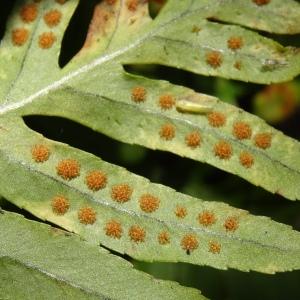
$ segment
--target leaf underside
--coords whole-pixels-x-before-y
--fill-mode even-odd
[[[159,98],[167,94],[172,96],[176,101],[198,97],[202,101],[203,96],[189,89],[171,84],[165,81],[154,80],[126,73],[121,64],[163,64],[205,75],[215,75],[247,81],[266,83],[288,80],[300,73],[300,52],[294,48],[286,48],[258,34],[235,25],[226,25],[209,21],[212,16],[236,5],[229,2],[183,1],[177,7],[170,2],[155,20],[151,20],[148,16],[147,6],[141,4],[135,12],[128,11],[126,4],[117,3],[112,6],[105,3],[99,4],[96,8],[85,45],[79,53],[65,68],[61,69],[57,66],[57,60],[64,31],[76,6],[76,1],[70,1],[56,7],[63,14],[60,23],[53,30],[56,40],[50,49],[42,49],[38,46],[41,34],[49,31],[42,15],[53,7],[53,3],[46,2],[39,4],[38,20],[27,26],[30,35],[29,40],[21,47],[12,46],[12,31],[20,26],[20,18],[19,13],[21,5],[17,5],[9,23],[7,33],[2,42],[0,54],[0,64],[2,76],[5,80],[0,90],[1,100],[0,111],[2,119],[11,114],[19,116],[31,114],[56,115],[74,120],[121,141],[145,146],[149,148],[165,150],[200,161],[205,162],[239,176],[274,193],[278,193],[291,200],[299,199],[300,191],[299,183],[300,173],[299,143],[269,126],[262,120],[235,107],[216,100],[209,103],[213,112],[223,114],[224,122],[220,125],[210,121],[211,115],[182,113],[177,111],[174,106],[166,111],[159,106]],[[223,140],[231,147],[230,155],[223,160],[217,155],[215,148]],[[198,132],[202,141],[195,149],[186,145],[186,136],[192,132]],[[132,102],[132,89],[138,86],[146,89],[144,102]],[[161,128],[168,123],[174,127],[175,135],[171,140],[166,140],[160,136]],[[228,41],[232,38],[241,38],[242,48],[233,50],[229,48]],[[269,13],[278,8],[271,6],[261,7],[249,2],[253,10]],[[235,125],[241,122],[247,126],[249,132],[245,135],[234,132]],[[296,14],[300,12],[299,4],[290,0],[285,9]],[[250,168],[241,162],[245,151],[253,161]],[[257,140],[262,135],[270,139],[269,143],[261,143],[257,146]],[[271,22],[280,23],[284,18],[280,14]],[[221,65],[210,65],[207,61],[208,57],[214,62]],[[255,28],[266,29],[258,21]],[[293,22],[290,27],[298,25],[296,17]],[[246,9],[244,15],[254,17]],[[34,75],[39,73],[39,80],[35,80]],[[52,72],[47,72],[50,63]],[[211,53],[218,53],[217,58]]]
[[[140,299],[141,293],[146,293],[157,299],[205,299],[197,290],[183,287],[176,283],[167,281],[157,280],[150,276],[134,269],[130,263],[118,257],[111,255],[104,249],[90,245],[82,241],[77,237],[61,230],[39,223],[27,220],[19,215],[2,211],[0,215],[0,226],[5,229],[0,232],[1,243],[0,254],[0,294],[7,299],[32,299],[33,294],[35,299]]]
[[[29,211],[40,218],[54,223],[70,231],[77,233],[92,243],[101,244],[120,253],[125,253],[136,259],[151,261],[179,261],[202,265],[209,265],[221,269],[234,268],[244,271],[254,270],[266,273],[272,273],[300,268],[300,234],[288,226],[274,222],[267,218],[252,216],[246,211],[234,208],[222,203],[214,202],[206,202],[177,192],[172,189],[159,184],[155,184],[144,178],[133,174],[123,168],[107,163],[92,155],[67,145],[51,141],[28,129],[22,121],[18,121],[13,118],[10,123],[19,128],[12,139],[4,139],[0,142],[1,148],[0,156],[1,168],[3,176],[1,193],[8,199],[13,199],[15,204]],[[67,180],[58,175],[57,169],[61,161],[70,158],[80,163],[80,172],[76,178]],[[106,185],[94,192],[87,183],[87,177],[94,169],[106,174]],[[42,163],[34,162],[31,151],[32,145],[42,145],[47,147],[51,153],[48,160]],[[56,214],[53,199],[61,195],[69,201],[69,209],[62,215]],[[133,191],[124,201],[113,196],[113,187],[126,185]],[[152,211],[142,208],[141,199],[145,194],[157,198],[159,202]],[[95,213],[95,218],[91,224],[81,223],[80,210],[87,207]],[[106,228],[111,221],[120,224],[120,236],[116,237],[107,233]],[[187,236],[194,236],[198,244],[196,248],[189,252],[184,242]],[[130,232],[133,226],[139,226],[144,233],[142,240],[135,240]],[[167,243],[161,245],[159,236],[163,233],[168,235]],[[22,140],[22,144],[15,145],[15,139]],[[6,125],[7,132],[11,131],[9,121]],[[205,221],[200,221],[200,216],[204,214]],[[125,196],[127,190],[121,189]],[[215,252],[214,244],[219,250]]]
[[[300,53],[298,49],[283,46],[254,32],[236,25],[215,23],[215,19],[239,24],[256,29],[281,33],[296,33],[299,27],[300,6],[298,2],[273,0],[269,6],[257,6],[251,1],[214,1],[169,1],[155,21],[149,18],[147,4],[139,4],[135,11],[130,10],[124,1],[116,1],[116,5],[109,5],[104,1],[97,5],[84,48],[62,70],[57,63],[61,40],[78,1],[69,1],[62,5],[47,1],[39,2],[36,20],[26,25],[30,38],[21,46],[13,46],[12,35],[15,28],[24,26],[20,17],[20,10],[26,1],[18,1],[8,24],[7,31],[0,48],[0,75],[2,79],[0,91],[0,166],[1,174],[0,193],[10,201],[39,217],[79,234],[87,240],[139,259],[150,261],[179,261],[225,269],[229,267],[245,271],[253,270],[268,273],[300,269],[299,234],[287,226],[262,217],[255,217],[224,204],[204,201],[189,197],[130,173],[123,169],[104,162],[98,158],[63,144],[50,141],[28,129],[23,123],[22,116],[33,114],[60,116],[74,120],[121,141],[167,151],[207,163],[237,175],[273,193],[278,193],[291,200],[300,199],[300,143],[288,137],[268,125],[262,120],[238,108],[180,86],[127,73],[123,69],[124,64],[162,64],[196,73],[261,83],[279,82],[293,79],[300,71]],[[183,113],[176,110],[174,105],[169,109],[163,109],[159,104],[159,97],[170,94],[176,103],[188,99],[198,99],[203,105],[207,104],[216,115]],[[63,14],[58,25],[50,29],[56,38],[50,48],[42,49],[40,43],[41,35],[50,30],[43,18],[45,12],[55,8]],[[57,174],[57,166],[62,159],[74,159],[82,166],[76,178],[66,180]],[[107,175],[107,185],[97,192],[92,191],[86,186],[85,178],[91,170],[100,170]],[[112,200],[112,187],[118,184],[127,184],[134,192],[125,204]],[[61,195],[70,200],[70,208],[63,216],[55,214],[51,205],[53,197]],[[140,198],[145,194],[151,194],[159,200],[159,207],[153,212],[141,211]],[[31,152],[33,145],[43,145],[49,149],[50,158],[42,163],[35,162]],[[88,225],[80,223],[79,211],[88,206],[96,215],[95,223]],[[112,219],[122,226],[122,236],[113,239],[104,229]],[[143,241],[135,241],[130,234],[131,226],[140,226],[144,233]],[[141,101],[135,101],[133,90],[138,87],[146,92]],[[202,224],[199,215],[208,212],[214,222]],[[228,42],[233,38],[241,43],[239,49],[231,49]],[[159,244],[159,235],[163,232],[170,237],[164,245]],[[212,117],[221,114],[223,121],[221,125]],[[227,12],[233,9],[240,17],[236,19]],[[287,14],[292,15],[287,25],[283,26]],[[273,19],[262,20],[262,16],[276,15]],[[179,207],[187,214],[177,213]]]

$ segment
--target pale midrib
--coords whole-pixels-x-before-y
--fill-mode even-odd
[[[248,149],[248,150],[264,157],[264,158],[276,163],[285,169],[296,174],[298,177],[300,174],[300,170],[296,169],[291,165],[283,162],[278,159],[273,157],[269,154],[264,151],[250,146],[246,144],[239,140],[233,138],[227,134],[222,132],[218,129],[208,127],[197,124],[193,121],[189,120],[186,118],[182,118],[174,116],[168,116],[164,115],[160,112],[157,111],[150,108],[146,108],[138,106],[133,104],[120,101],[114,99],[84,91],[78,90],[71,86],[67,86],[66,90],[78,95],[82,95],[88,97],[93,97],[97,99],[100,97],[109,102],[116,103],[121,106],[125,107],[124,112],[127,112],[128,107],[132,108],[143,114],[147,114],[161,117],[169,120],[186,124],[194,128],[197,128],[203,132],[210,133],[218,138],[227,140],[243,149]]]
[[[0,115],[8,112],[14,110],[18,109],[32,102],[36,99],[42,96],[46,95],[51,91],[59,88],[65,83],[76,77],[93,69],[117,57],[122,55],[128,51],[138,46],[146,40],[150,38],[174,22],[183,17],[185,17],[191,14],[194,14],[205,9],[209,9],[209,5],[208,7],[196,9],[191,11],[190,12],[189,8],[182,12],[178,15],[172,19],[158,27],[154,27],[154,30],[149,32],[144,36],[134,42],[130,45],[103,56],[84,66],[73,72],[72,72],[28,97],[19,101],[6,105],[0,106]],[[191,0],[190,7],[191,7],[194,1],[195,0]]]
[[[52,272],[44,270],[44,269],[36,264],[28,263],[11,255],[3,255],[5,256],[0,256],[0,258],[6,258],[6,256],[9,260],[14,261],[18,263],[26,268],[37,271],[42,274],[51,279],[52,280],[56,280],[60,282],[64,282],[65,283],[71,287],[79,290],[87,294],[92,296],[105,297],[105,295],[99,293],[86,288],[74,283],[67,279]]]
[[[127,46],[115,51],[115,52],[109,54],[109,53],[80,68],[76,71],[72,72],[58,80],[35,93],[28,97],[16,102],[6,105],[0,106],[0,115],[8,112],[14,110],[18,109],[32,102],[39,97],[46,95],[51,91],[57,89],[67,82],[74,78],[95,68],[117,57],[122,55],[128,51],[138,46],[143,42],[164,28],[178,19],[189,13],[196,13],[191,11],[187,10],[171,20],[160,27],[147,34],[143,37],[137,40],[130,45]]]
[[[298,251],[295,249],[288,249],[276,246],[265,244],[255,240],[245,239],[231,235],[225,235],[219,232],[214,231],[203,227],[197,227],[185,224],[181,224],[177,222],[173,222],[169,220],[164,220],[148,215],[142,215],[134,211],[123,208],[110,202],[105,201],[103,198],[95,198],[89,194],[75,187],[68,184],[68,182],[63,182],[53,176],[32,168],[32,166],[27,164],[27,163],[16,159],[12,157],[2,150],[0,150],[4,155],[7,159],[9,161],[22,167],[31,172],[36,173],[43,177],[45,177],[67,187],[68,188],[85,197],[96,204],[112,209],[118,212],[123,213],[138,219],[146,219],[163,224],[164,226],[172,228],[177,227],[181,228],[184,231],[189,230],[197,233],[201,232],[202,234],[214,236],[219,237],[223,239],[238,241],[242,244],[247,243],[254,245],[258,247],[267,248],[283,252]],[[14,204],[19,205],[15,201]],[[49,218],[48,221],[52,222]],[[37,217],[41,217],[38,214]]]

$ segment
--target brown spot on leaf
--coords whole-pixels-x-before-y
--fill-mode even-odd
[[[141,86],[136,86],[138,87],[134,87],[131,92],[131,97],[133,101],[137,103],[143,102],[147,99],[146,98],[147,93],[145,88]]]
[[[192,33],[197,33],[201,31],[201,28],[195,25],[194,25],[192,29]]]
[[[270,0],[252,0],[252,2],[259,6],[265,5],[270,3],[272,1]]]
[[[139,201],[141,210],[145,211],[143,212],[151,213],[157,210],[159,206],[160,202],[159,198],[156,197],[150,194],[145,194],[141,196]]]
[[[54,27],[58,25],[61,19],[62,15],[60,11],[56,9],[52,10],[51,10],[45,14],[43,18],[44,18],[45,23],[50,27]]]
[[[64,215],[68,210],[70,206],[69,200],[66,197],[62,196],[57,196],[55,197],[54,197],[51,204],[53,212],[58,215]]]
[[[213,253],[214,254],[219,254],[221,250],[221,244],[215,241],[210,241],[209,244],[209,252]]]
[[[211,225],[215,223],[216,222],[216,218],[214,213],[210,211],[204,211],[198,215],[198,220],[201,225],[206,226],[206,227]]]
[[[233,126],[233,134],[236,138],[240,140],[244,139],[248,139],[251,138],[252,132],[252,130],[249,124],[245,122],[239,121],[237,122],[235,122]]]
[[[242,65],[241,61],[237,61],[234,63],[234,67],[238,70],[241,70]]]
[[[130,200],[133,190],[128,184],[120,184],[112,187],[111,191],[111,195],[112,199],[120,203],[124,203]]]
[[[77,160],[73,159],[67,159],[60,161],[56,167],[57,173],[59,176],[66,180],[70,180],[79,176],[80,174],[80,165]]]
[[[209,123],[212,127],[220,127],[224,126],[226,122],[226,118],[224,114],[220,112],[213,112],[207,115],[207,116]]]
[[[105,0],[105,2],[109,5],[114,5],[116,2],[116,0]]]
[[[121,223],[115,220],[110,220],[110,221],[106,223],[105,228],[105,232],[107,236],[117,239],[120,239],[122,235],[123,231],[122,228]]]
[[[160,245],[165,245],[170,243],[170,236],[168,232],[164,231],[162,231],[158,236],[158,241]]]
[[[230,144],[228,142],[224,141],[219,141],[214,147],[214,151],[215,155],[221,159],[225,159],[226,160],[230,158],[232,154],[232,148]]]
[[[95,170],[97,171],[92,171],[87,175],[85,180],[86,184],[90,190],[95,191],[99,191],[97,190],[102,189],[106,186],[107,182],[107,178],[106,174],[101,171],[99,171]]]
[[[182,219],[186,217],[187,213],[187,209],[185,207],[181,206],[177,206],[175,210],[175,214],[177,217]]]
[[[272,135],[269,133],[259,133],[255,135],[254,140],[256,146],[262,149],[266,149],[270,147],[271,145],[272,139]]]
[[[200,146],[201,140],[201,136],[199,132],[198,131],[194,131],[186,135],[185,139],[186,145],[193,149],[194,149],[199,146]]]
[[[238,227],[239,226],[237,217],[229,217],[225,220],[224,224],[224,228],[225,226],[226,231],[230,231],[234,232]]]
[[[29,36],[29,31],[27,29],[23,28],[17,28],[12,31],[12,37],[11,35],[12,41],[12,43],[16,46],[20,46],[24,45],[27,41]]]
[[[167,140],[172,140],[175,136],[175,126],[171,124],[167,123],[168,124],[164,124],[161,128],[159,133],[161,138],[166,140],[169,141]]]
[[[232,50],[237,50],[241,48],[242,46],[243,48],[243,41],[242,37],[232,37],[228,39],[227,44],[228,48]]]
[[[34,21],[36,18],[38,13],[38,9],[36,4],[32,3],[33,4],[27,4],[22,7],[20,13],[21,18],[25,23],[29,23]]]
[[[44,49],[48,49],[52,47],[52,46],[56,40],[56,37],[53,32],[43,32],[39,37],[39,44],[40,48]]]
[[[32,158],[35,162],[40,163],[44,162],[48,160],[50,155],[50,151],[48,147],[47,146],[40,144],[36,144],[38,145],[34,145],[31,150]]]
[[[212,51],[206,54],[206,61],[211,67],[216,68],[220,67],[223,61],[223,58],[221,53],[217,51]]]
[[[145,230],[141,227],[137,225],[134,225],[130,227],[129,231],[129,235],[132,241],[136,242],[137,243],[144,242],[146,234]]]
[[[78,218],[80,222],[81,223],[87,225],[89,224],[90,225],[94,224],[96,220],[96,213],[94,209],[90,207],[84,207],[80,209],[78,213]]]
[[[138,0],[127,0],[126,3],[126,5],[129,11],[135,12],[137,9],[139,2]]]
[[[191,253],[190,252],[197,249],[199,245],[197,238],[194,234],[188,234],[184,236],[181,241],[181,246],[183,250],[187,251],[187,253]]]
[[[165,95],[161,95],[159,99],[159,104],[161,108],[161,109],[166,110],[171,109],[175,104],[175,99],[172,95],[166,94]]]
[[[249,153],[244,151],[244,152],[241,153],[239,157],[239,160],[241,164],[242,165],[246,168],[250,168],[253,165],[254,161],[254,160],[253,156]]]

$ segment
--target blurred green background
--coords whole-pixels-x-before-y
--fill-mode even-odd
[[[300,231],[300,203],[289,201],[278,195],[273,195],[259,188],[254,186],[240,178],[204,164],[176,156],[170,153],[150,150],[138,146],[123,144],[113,140],[90,129],[68,120],[54,117],[29,116],[24,119],[28,126],[51,139],[67,143],[73,146],[92,153],[109,162],[122,166],[135,173],[144,176],[151,180],[171,187],[181,192],[200,198],[213,201],[222,201],[239,208],[245,209],[256,215],[266,215],[279,222],[291,225],[296,229]],[[224,101],[240,107],[263,118],[271,125],[298,140],[300,139],[300,79],[285,83],[267,86],[196,75],[183,71],[161,66],[153,65],[149,66],[126,66],[126,70],[133,73],[154,78],[168,80],[173,83],[189,87],[197,91],[217,96]],[[204,295],[211,299],[264,299],[281,300],[300,299],[300,271],[271,275],[260,274],[255,272],[245,273],[233,270],[223,271],[207,267],[202,267],[179,263],[175,264],[165,263],[147,263],[132,261],[137,268],[153,275],[158,278],[178,281],[180,284],[200,289]],[[65,35],[59,60],[60,65],[64,66],[80,48],[83,42],[96,0],[90,1],[82,0]],[[0,39],[5,31],[5,22],[14,1],[3,1],[0,5]],[[274,39],[285,45],[300,46],[300,36],[276,36],[268,34],[263,34]],[[150,3],[152,16],[155,17],[164,1],[157,0]],[[17,208],[0,198],[0,204],[3,208],[20,212]],[[29,218],[36,219],[25,212],[20,211]]]

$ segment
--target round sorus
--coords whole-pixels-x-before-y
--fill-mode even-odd
[[[105,232],[107,236],[117,239],[120,239],[122,235],[123,231],[122,228],[121,223],[115,220],[110,220],[110,221],[106,223],[105,228]]]
[[[36,4],[32,3],[34,4],[27,4],[22,7],[20,13],[21,18],[25,23],[29,23],[34,21],[36,18],[38,13],[38,9]]]
[[[242,46],[243,48],[243,39],[240,37],[232,37],[228,39],[227,44],[228,48],[232,50],[236,50],[241,48]]]
[[[241,153],[239,157],[240,164],[244,166],[245,168],[249,168],[253,165],[254,161],[254,160],[253,156],[249,153],[244,151],[244,152]]]
[[[129,235],[131,240],[137,243],[142,242],[144,242],[146,234],[145,230],[141,227],[137,225],[134,225],[130,227],[129,231]]]
[[[238,223],[238,219],[235,217],[229,217],[225,220],[224,224],[224,228],[225,226],[226,231],[234,231],[238,228],[239,224]]]
[[[48,160],[50,155],[50,151],[48,147],[44,145],[40,144],[39,144],[32,146],[31,152],[32,158],[35,162],[40,163],[44,162]]]
[[[181,206],[177,206],[175,210],[175,215],[179,218],[185,218],[187,214],[187,209],[185,207]]]
[[[162,231],[158,236],[158,241],[160,245],[165,245],[170,243],[170,237],[168,232],[164,231]]]
[[[219,254],[221,250],[221,244],[215,241],[210,241],[209,244],[209,252],[213,253],[214,254]]]
[[[105,188],[105,187],[107,183],[107,178],[106,174],[101,171],[99,171],[95,170],[97,171],[92,171],[86,175],[85,182],[89,189],[93,191],[97,191],[101,189]]]
[[[29,31],[27,29],[23,28],[17,28],[12,31],[12,37],[11,35],[12,43],[16,46],[20,46],[24,45],[27,41],[29,36]]]
[[[220,112],[211,112],[213,113],[209,113],[207,116],[209,124],[213,127],[220,127],[224,126],[226,122],[226,118],[224,114]]]
[[[181,246],[183,250],[187,251],[187,253],[191,253],[190,252],[197,249],[199,245],[197,238],[194,234],[188,234],[184,236],[181,241]]]
[[[44,18],[45,23],[50,27],[54,27],[58,25],[61,19],[62,15],[60,11],[56,9],[52,10],[51,10],[45,14],[43,18]]]
[[[150,194],[145,194],[141,196],[139,201],[141,210],[145,211],[143,212],[151,213],[157,210],[159,206],[160,202],[159,198],[156,197]]]
[[[172,109],[172,108],[175,104],[175,99],[172,95],[166,94],[165,95],[161,95],[159,99],[159,104],[161,108],[161,109],[165,110]]]
[[[172,140],[175,136],[175,126],[171,124],[167,123],[168,124],[164,124],[161,128],[159,134],[160,132],[160,137],[163,139],[168,140]]]
[[[80,174],[80,165],[77,160],[71,159],[67,159],[60,161],[56,167],[57,173],[59,176],[66,180],[70,180],[79,176]]]
[[[94,209],[90,207],[84,207],[80,209],[78,213],[78,218],[80,222],[81,223],[86,225],[90,224],[90,225],[95,223],[96,219],[96,213]]]
[[[40,48],[44,49],[48,49],[52,47],[52,46],[56,40],[56,39],[55,35],[51,32],[43,32],[39,37],[39,44]]]
[[[223,58],[221,53],[217,51],[212,51],[206,54],[206,61],[211,67],[216,68],[220,67],[223,61]]]
[[[112,187],[111,191],[111,195],[112,199],[120,203],[124,203],[130,200],[133,190],[128,184],[120,184]]]
[[[194,33],[199,33],[202,29],[198,26],[194,25],[192,28],[191,32]]]
[[[51,204],[53,212],[58,215],[64,215],[68,210],[70,206],[69,200],[63,196],[58,196],[54,197]]]
[[[228,142],[224,141],[219,141],[214,147],[214,151],[215,155],[221,159],[225,159],[225,160],[230,158],[232,154],[232,148],[230,144]]]
[[[129,10],[133,12],[136,11],[138,4],[138,0],[127,0],[126,4],[128,9]]]
[[[109,5],[114,5],[116,2],[116,0],[105,0],[105,2]]]
[[[270,0],[252,0],[252,2],[259,6],[268,4],[272,1]]]
[[[146,100],[147,93],[145,88],[140,86],[136,86],[138,87],[134,87],[131,92],[131,98],[134,102],[138,103],[143,102]]]
[[[241,70],[242,65],[241,61],[237,61],[234,63],[234,67],[238,70]]]
[[[186,143],[189,147],[194,149],[195,148],[199,146],[200,146],[201,141],[201,137],[199,132],[195,131],[192,132],[186,135],[185,140]]]
[[[199,223],[204,226],[209,226],[215,223],[216,222],[216,218],[214,213],[210,211],[204,211],[201,213],[199,213],[198,218]]]
[[[252,134],[252,130],[249,124],[241,121],[237,122],[235,122],[233,126],[233,134],[236,138],[240,140],[244,139],[248,139],[251,138]]]
[[[266,149],[270,147],[271,145],[272,139],[272,135],[269,133],[259,133],[255,135],[254,140],[256,146],[262,149]]]

